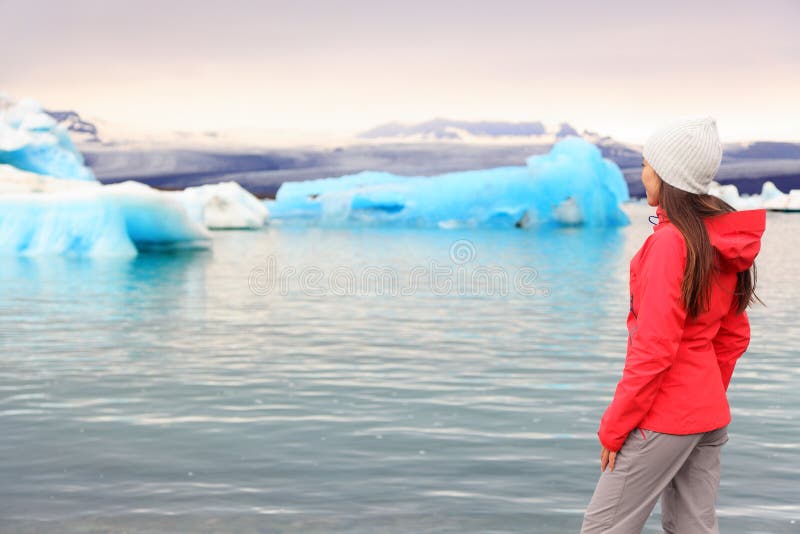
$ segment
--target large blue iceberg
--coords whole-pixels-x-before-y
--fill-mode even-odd
[[[604,157],[596,146],[576,136],[570,136],[555,144],[549,154],[530,156],[526,165],[448,173],[435,176],[401,176],[383,172],[370,171],[334,178],[285,183],[279,188],[275,200],[265,200],[272,221],[300,222],[323,225],[380,224],[449,228],[464,227],[502,227],[554,225],[614,226],[629,224],[629,219],[619,205],[629,199],[628,189],[621,171],[614,162]]]

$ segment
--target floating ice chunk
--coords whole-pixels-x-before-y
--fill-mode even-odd
[[[70,139],[66,125],[57,123],[52,117],[42,111],[40,104],[35,100],[28,98],[15,102],[3,93],[0,97],[0,163],[10,164],[20,169],[59,178],[96,181],[94,174],[84,163],[84,159]]]
[[[194,220],[211,229],[253,229],[262,227],[268,220],[269,213],[267,207],[257,198],[235,182],[222,182],[222,183],[191,187],[173,194],[177,196]]]
[[[779,191],[780,195],[776,195],[772,191],[769,198],[763,202],[763,207],[769,210],[778,211],[800,211],[800,189],[792,189],[787,195]]]
[[[164,247],[168,248],[209,247],[211,235],[205,227],[192,219],[181,202],[172,196],[135,181],[127,181],[121,183],[103,186],[102,191],[105,196],[115,199],[123,214],[129,236],[138,248]]]
[[[774,199],[781,198],[785,197],[786,194],[782,192],[776,187],[772,181],[766,181],[762,186],[762,190],[760,194],[762,201],[766,202]]]
[[[508,227],[546,224],[561,225],[625,225],[630,221],[620,207],[620,203],[629,199],[628,189],[620,169],[611,161],[604,158],[597,147],[578,137],[570,136],[557,143],[549,154],[529,157],[526,166],[513,166],[449,173],[428,177],[399,176],[389,173],[366,172],[348,176],[303,182],[289,182],[282,185],[273,201],[266,201],[272,221],[302,221],[326,225],[371,224],[389,224],[449,228],[483,226]]]
[[[742,209],[743,201],[739,194],[738,189],[735,185],[730,184],[726,185],[722,185],[716,181],[712,181],[709,187],[708,194],[718,197],[725,201],[737,210]]]
[[[204,227],[191,219],[180,201],[166,193],[135,182],[103,186],[96,182],[82,182],[53,178],[19,170],[7,165],[0,165],[0,254],[36,256],[45,255],[67,255],[83,257],[97,257],[104,256],[127,257],[135,256],[138,250],[155,247],[163,248],[206,247],[210,246],[210,235]]]
[[[762,186],[761,194],[740,196],[737,187],[733,185],[721,185],[713,180],[708,193],[723,199],[737,210],[742,210],[763,208],[775,211],[800,211],[800,190],[792,190],[787,194],[782,192],[770,181],[766,181]]]
[[[56,193],[14,193],[0,196],[0,254],[32,256],[47,255],[71,255],[85,257],[113,256],[120,257],[136,256],[136,249],[128,233],[123,214],[116,202],[95,191],[80,191],[76,190]]]
[[[800,189],[794,189],[789,192],[788,196],[789,196],[786,208],[789,210],[797,211],[800,210]]]
[[[736,186],[731,184],[727,185],[720,185],[717,181],[712,181],[709,191],[710,194],[721,198],[737,210],[743,210],[764,208],[768,209],[792,211],[790,200],[790,195],[783,193],[770,181],[765,182],[762,186],[761,194],[745,195],[741,197]]]

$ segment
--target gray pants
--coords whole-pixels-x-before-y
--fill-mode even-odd
[[[662,499],[662,527],[667,534],[719,534],[715,506],[720,477],[720,458],[722,445],[728,441],[727,426],[703,433],[683,435],[668,434],[637,428],[632,431],[617,454],[613,473],[608,467],[602,472],[584,517],[581,534],[640,534],[660,495]]]

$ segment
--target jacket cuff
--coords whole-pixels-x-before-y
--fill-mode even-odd
[[[621,445],[619,446],[612,446],[604,441],[601,435],[600,431],[597,432],[597,433],[599,441],[600,441],[601,445],[607,449],[612,452],[617,452],[621,449]]]

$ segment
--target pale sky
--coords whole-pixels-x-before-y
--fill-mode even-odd
[[[713,115],[723,140],[800,140],[800,0],[699,2],[491,0],[486,2],[421,0],[292,1],[0,0],[0,89],[17,98],[30,95],[49,109],[74,109],[89,120],[100,119],[150,130],[214,130],[233,128],[293,129],[351,134],[388,121],[416,122],[438,117],[457,119],[562,122],[639,144],[657,126],[678,116]]]

